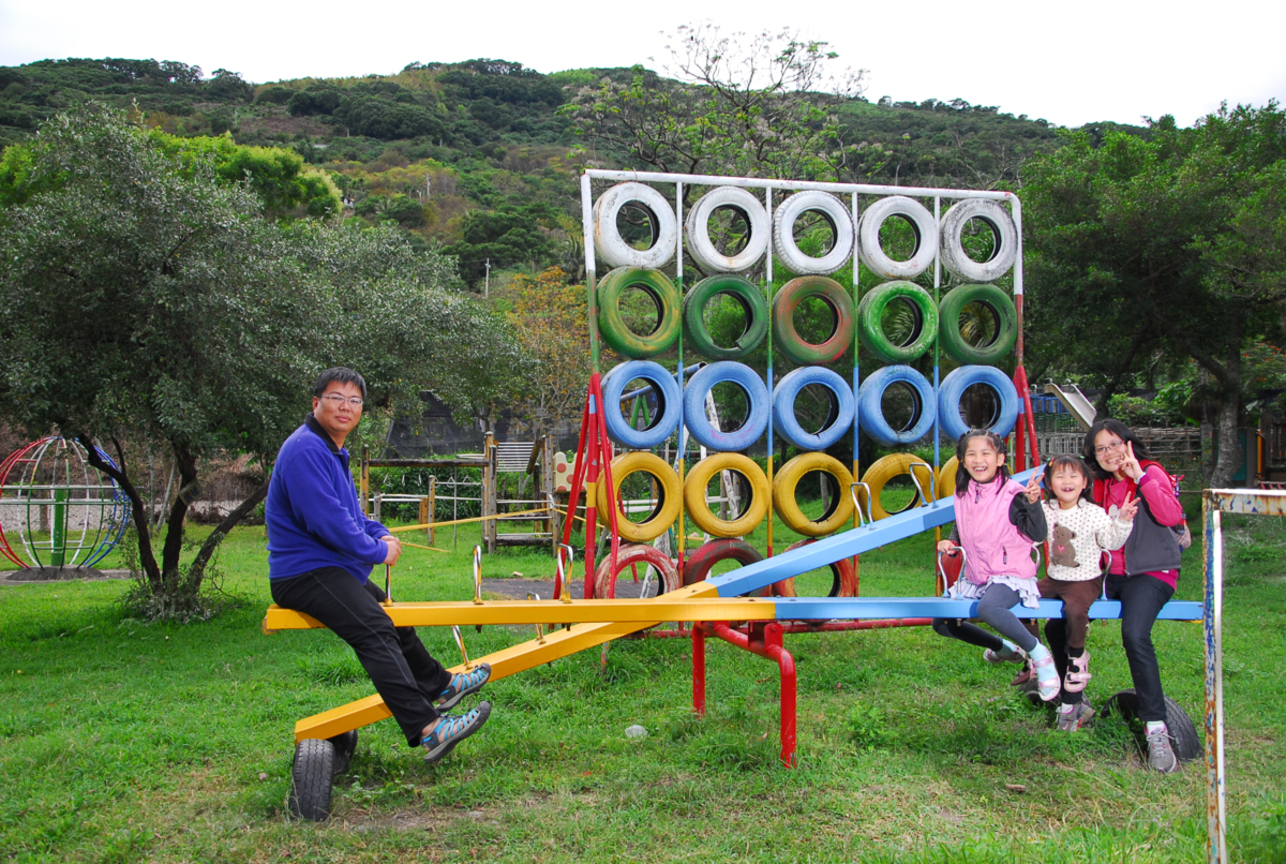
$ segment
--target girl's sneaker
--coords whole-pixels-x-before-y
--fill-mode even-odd
[[[465,696],[480,690],[489,679],[491,672],[491,667],[486,663],[479,663],[468,672],[453,674],[449,685],[439,696],[437,700],[437,706],[440,711],[448,711],[460,702]]]
[[[1029,654],[1036,673],[1038,683],[1040,700],[1048,702],[1058,697],[1061,690],[1061,685],[1052,654],[1042,645],[1038,643]]]
[[[491,708],[490,702],[480,702],[478,707],[460,715],[442,715],[430,733],[422,739],[421,745],[426,749],[425,761],[430,764],[438,761],[450,753],[454,746],[477,731],[488,719]]]
[[[1179,763],[1171,745],[1167,725],[1163,722],[1148,722],[1146,726],[1146,740],[1148,751],[1148,762],[1150,768],[1162,773],[1172,773],[1178,770]]]
[[[1060,704],[1056,718],[1056,726],[1059,731],[1070,732],[1078,730],[1087,726],[1096,713],[1086,698],[1080,702],[1072,705]]]
[[[1074,693],[1083,691],[1092,676],[1088,671],[1088,663],[1090,656],[1089,651],[1085,651],[1078,657],[1069,657],[1067,671],[1062,685],[1065,691]]]

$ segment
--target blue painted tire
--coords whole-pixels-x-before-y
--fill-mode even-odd
[[[768,420],[769,402],[767,388],[756,372],[747,365],[731,361],[719,361],[706,366],[690,378],[683,392],[684,419],[688,430],[694,439],[707,448],[720,452],[733,452],[746,450],[764,434]],[[732,431],[717,430],[707,417],[705,409],[706,394],[718,383],[730,383],[740,387],[746,395],[748,406],[747,418],[740,428]]]
[[[675,376],[654,361],[632,360],[616,365],[602,379],[605,423],[609,437],[618,445],[631,449],[648,449],[663,443],[678,426],[682,395]],[[647,430],[637,430],[631,427],[621,404],[621,398],[626,386],[634,379],[643,379],[653,384],[658,403],[655,422]]]
[[[850,387],[843,377],[824,367],[798,367],[786,375],[779,381],[773,395],[773,408],[774,428],[788,443],[803,450],[813,451],[824,450],[838,442],[852,426],[855,408],[855,401]],[[802,389],[811,384],[822,385],[834,395],[830,415],[825,425],[815,433],[806,432],[800,423],[795,411],[795,402]]]
[[[923,375],[911,367],[903,365],[888,365],[867,376],[859,386],[858,407],[862,430],[878,443],[888,447],[911,444],[920,440],[932,429],[938,403],[931,384]],[[917,402],[917,408],[908,427],[896,431],[882,414],[882,398],[888,387],[896,384],[904,384],[910,388]]]
[[[942,434],[951,440],[957,440],[970,429],[961,416],[960,407],[966,389],[975,384],[982,384],[991,388],[996,395],[999,407],[989,424],[981,427],[995,432],[1003,437],[1011,432],[1016,422],[1018,413],[1018,399],[1013,383],[1005,373],[995,367],[976,365],[958,367],[941,380],[938,397],[938,410]]]

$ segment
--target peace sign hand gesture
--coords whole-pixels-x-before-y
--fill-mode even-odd
[[[1024,491],[1028,503],[1035,503],[1041,499],[1043,493],[1038,478],[1040,473],[1033,473],[1029,479],[1029,481]],[[1039,467],[1038,465],[1033,467]]]
[[[1120,466],[1121,470],[1129,477],[1137,483],[1142,477],[1144,472],[1135,455],[1132,442],[1126,442],[1126,454]]]
[[[1138,510],[1139,506],[1138,500],[1134,498],[1132,493],[1127,493],[1126,498],[1117,512],[1116,517],[1119,521],[1126,522],[1132,522]]]

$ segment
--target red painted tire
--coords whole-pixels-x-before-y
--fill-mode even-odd
[[[635,565],[650,565],[661,574],[661,593],[667,593],[678,589],[680,585],[675,562],[662,552],[654,547],[647,545],[622,545],[619,550],[616,570],[612,573],[610,554],[604,556],[595,573],[594,593],[596,598],[615,598],[615,586],[621,572]]]
[[[859,588],[859,571],[854,559],[846,557],[830,565],[833,576],[833,582],[829,597],[857,597]],[[774,583],[771,587],[771,596],[790,597],[797,597],[794,585],[794,576]],[[797,541],[784,551],[789,552],[815,542],[818,538],[808,538]]]
[[[706,580],[715,564],[727,560],[735,560],[743,566],[763,560],[763,555],[752,546],[741,540],[728,538],[712,540],[699,547],[687,557],[682,577],[683,586],[691,585]],[[750,596],[767,596],[767,589],[762,589]]]
[[[775,346],[788,358],[800,365],[827,364],[838,361],[852,344],[855,312],[852,299],[838,282],[823,276],[801,276],[790,281],[779,290],[773,299],[773,336]],[[811,297],[819,298],[829,307],[833,317],[832,332],[823,343],[809,343],[800,336],[795,327],[794,313],[799,304]]]

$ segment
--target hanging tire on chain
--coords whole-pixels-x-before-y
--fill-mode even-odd
[[[719,186],[704,194],[689,211],[685,220],[685,245],[692,260],[704,272],[736,273],[748,270],[755,266],[767,251],[770,235],[768,216],[764,206],[754,194],[743,188],[731,186]],[[709,220],[719,208],[733,210],[742,216],[747,226],[747,235],[745,245],[735,255],[726,255],[719,251],[709,237]]]
[[[776,473],[773,483],[774,503],[777,514],[790,529],[809,537],[820,537],[846,527],[852,520],[854,509],[850,491],[853,479],[849,470],[835,458],[824,453],[812,452],[801,454],[791,459]],[[821,515],[816,520],[804,514],[797,499],[798,484],[805,475],[815,470],[830,476],[837,486],[835,493]]]
[[[942,217],[940,257],[943,265],[960,282],[993,282],[1004,276],[1015,263],[1017,252],[1017,231],[1011,215],[999,202],[987,199],[964,199],[953,205]],[[973,261],[964,248],[963,235],[966,227],[972,219],[979,219],[991,229],[995,241],[990,257],[984,262]]]
[[[847,262],[852,254],[854,231],[849,209],[835,196],[821,191],[809,190],[794,193],[782,201],[773,214],[773,237],[776,256],[791,274],[825,276],[840,270]],[[799,218],[806,212],[816,213],[827,223],[833,232],[834,242],[832,248],[821,257],[813,257],[799,249],[794,236],[794,227]]]
[[[833,579],[831,587],[826,597],[857,597],[859,589],[858,574],[854,558],[846,557],[830,564]],[[770,595],[784,597],[797,597],[795,576],[773,583]],[[816,542],[817,538],[807,538],[795,542],[786,549],[787,553]]]
[[[994,365],[1008,359],[1014,347],[1018,331],[1017,315],[1014,302],[1004,290],[994,285],[968,284],[954,287],[943,297],[939,310],[942,349],[961,364]],[[974,344],[967,336],[966,331],[973,329],[986,331],[988,322],[994,331],[990,339],[982,344]],[[968,308],[992,319],[978,327],[976,314],[967,322],[962,324],[962,317]]]
[[[297,817],[319,822],[329,820],[334,770],[334,745],[327,739],[305,739],[297,743],[291,773],[291,786],[288,801],[289,811]]]
[[[750,533],[763,521],[768,511],[769,485],[765,473],[751,458],[738,453],[718,453],[699,461],[688,473],[684,482],[684,501],[688,518],[704,532],[716,537],[739,537]],[[735,472],[745,478],[750,497],[743,507],[743,512],[732,519],[724,520],[711,511],[707,497],[708,484],[722,471]]]
[[[677,222],[672,205],[656,189],[637,182],[627,182],[612,186],[596,200],[592,211],[593,241],[597,255],[610,267],[659,268],[664,266],[675,256],[677,245]],[[652,229],[652,243],[647,250],[636,250],[622,237],[617,225],[617,218],[621,209],[630,205],[642,208],[649,216]]]
[[[914,444],[931,431],[937,409],[937,404],[931,383],[920,373],[911,367],[903,365],[889,365],[881,368],[867,377],[859,386],[858,409],[862,430],[876,442],[886,447]],[[911,416],[899,430],[884,416],[883,399],[887,390],[895,385],[906,388],[911,398]]]
[[[852,390],[840,375],[824,367],[807,366],[797,368],[788,373],[778,382],[773,395],[773,416],[775,431],[791,445],[809,451],[824,450],[838,442],[852,428],[855,406]],[[830,403],[827,418],[820,429],[815,432],[807,432],[800,423],[796,410],[796,400],[805,387],[818,385],[830,393]]]
[[[786,356],[799,365],[829,364],[841,358],[853,342],[854,308],[851,297],[836,281],[821,276],[802,276],[790,281],[778,291],[773,300],[773,332],[775,345]],[[797,309],[802,302],[811,298],[818,298],[828,307],[834,318],[830,334],[822,343],[809,343],[798,333],[794,318]]]
[[[683,299],[683,318],[684,334],[688,345],[699,354],[713,360],[739,360],[758,347],[767,333],[769,322],[769,312],[763,292],[748,280],[736,275],[715,275],[699,281]],[[725,348],[715,343],[704,317],[706,308],[720,296],[728,296],[740,305],[745,317],[745,328],[732,347]]]
[[[664,442],[678,426],[682,395],[675,376],[656,363],[651,361],[631,360],[613,367],[602,379],[604,421],[609,437],[617,444],[626,448],[639,450],[652,448]],[[634,429],[626,412],[633,409],[622,406],[622,400],[626,387],[634,380],[644,380],[651,384],[657,403],[657,410],[651,426],[644,430]]]
[[[930,293],[920,286],[906,281],[895,281],[881,284],[867,292],[858,305],[858,332],[861,343],[882,360],[889,363],[905,364],[916,360],[932,347],[938,333],[939,319],[938,310]],[[884,325],[885,313],[892,309],[902,309],[909,315],[911,323],[910,334],[896,341],[887,332]]]
[[[1164,701],[1166,712],[1166,726],[1173,740],[1172,748],[1179,762],[1192,762],[1203,758],[1205,754],[1202,740],[1194,723],[1181,706],[1168,696],[1164,696]],[[1110,697],[1104,705],[1100,715],[1107,717],[1117,713],[1126,721],[1137,720],[1138,704],[1138,696],[1134,687],[1119,692]],[[1136,739],[1146,758],[1146,749],[1141,738]]]
[[[624,267],[615,269],[604,276],[597,286],[598,324],[603,340],[616,352],[632,359],[642,359],[654,356],[670,348],[678,338],[681,326],[681,302],[678,289],[664,274],[657,270]],[[657,323],[651,333],[641,334],[634,332],[625,320],[620,305],[625,293],[632,289],[641,290],[652,300],[656,307]]]
[[[630,544],[621,547],[618,552],[616,569],[612,570],[610,554],[603,556],[595,571],[594,594],[595,598],[616,598],[616,584],[621,573],[640,566],[649,567],[656,571],[658,578],[656,596],[676,590],[681,587],[675,562],[660,550],[650,545]]]
[[[1003,437],[1008,436],[1016,423],[1018,412],[1018,398],[1012,381],[1000,370],[990,366],[971,365],[958,367],[942,379],[938,396],[938,408],[939,424],[943,435],[952,440],[957,440],[972,427],[964,418],[961,410],[968,389],[976,385],[981,385],[991,393],[991,400],[981,418],[983,422],[973,428],[987,429]]]
[[[877,460],[863,472],[862,480],[870,490],[869,510],[872,520],[884,519],[896,512],[901,512],[924,503],[918,491],[906,507],[891,512],[882,505],[881,496],[885,486],[892,480],[900,476],[914,476],[925,496],[931,502],[935,497],[933,486],[934,473],[932,467],[919,458],[909,453],[894,453],[885,456]],[[942,498],[941,494],[936,494],[936,498]]]
[[[651,453],[635,451],[618,456],[611,461],[613,485],[610,497],[605,478],[600,478],[596,499],[600,524],[610,529],[610,507],[616,507],[617,528],[621,539],[634,543],[647,543],[659,536],[672,526],[680,513],[682,502],[682,491],[677,474],[663,459]],[[625,478],[638,471],[648,474],[656,479],[658,498],[646,520],[637,523],[630,521],[626,513],[616,504],[621,486]]]
[[[687,428],[694,439],[707,448],[722,452],[745,451],[762,436],[767,427],[769,406],[767,388],[756,372],[747,365],[730,361],[719,361],[706,366],[690,378],[683,392],[684,417]],[[706,413],[706,395],[719,383],[729,383],[741,389],[747,402],[747,417],[738,429],[727,431],[717,429]]]
[[[873,273],[884,279],[911,279],[923,273],[932,265],[938,249],[938,232],[934,217],[921,203],[905,196],[889,196],[874,203],[862,214],[859,230],[859,247],[861,259]],[[900,217],[909,223],[915,237],[915,248],[911,256],[904,261],[895,260],[883,251],[880,239],[880,230],[886,219]]]

